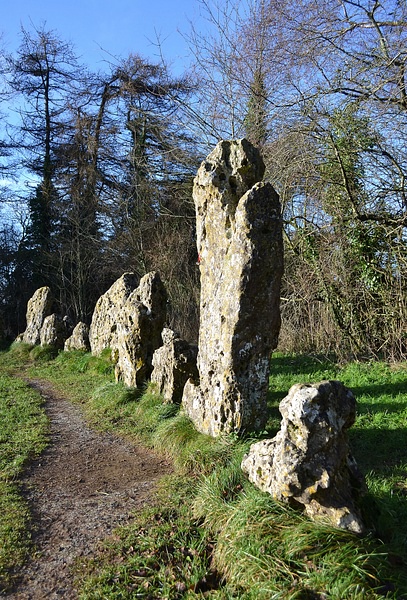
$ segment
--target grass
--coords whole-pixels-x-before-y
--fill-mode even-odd
[[[218,532],[214,561],[219,570],[224,573],[229,585],[240,586],[249,590],[252,597],[257,599],[311,597],[320,597],[322,593],[329,593],[329,598],[375,597],[369,586],[369,578],[374,585],[379,561],[375,550],[367,553],[367,544],[356,540],[352,535],[315,525],[283,505],[277,504],[264,494],[259,494],[253,487],[245,486],[244,491],[235,502],[224,509],[224,518],[215,521],[223,524]]]
[[[210,568],[212,541],[207,531],[191,518],[188,501],[189,493],[193,494],[191,479],[178,476],[166,479],[157,498],[157,505],[146,509],[136,517],[133,524],[117,531],[116,538],[106,543],[98,556],[84,564],[78,565],[78,577],[82,600],[106,598],[182,598],[206,592],[219,587],[219,574]],[[83,568],[88,575],[83,579]]]
[[[11,376],[7,371],[14,365],[13,361],[5,360],[0,371],[0,590],[6,589],[12,584],[14,571],[23,563],[30,549],[29,510],[20,493],[19,486],[19,479],[27,462],[34,457],[38,456],[45,446],[47,441],[48,422],[42,407],[42,400],[39,394],[30,389],[23,381]]]
[[[353,600],[388,598],[400,600],[407,597],[407,578],[405,574],[407,561],[407,365],[392,366],[383,363],[338,365],[325,358],[275,355],[272,360],[269,397],[270,417],[267,427],[269,437],[278,430],[280,421],[278,405],[293,383],[338,379],[354,391],[358,404],[358,415],[350,436],[352,449],[360,468],[366,475],[368,490],[362,509],[372,534],[364,538],[313,523],[294,510],[277,503],[247,482],[240,468],[241,458],[253,440],[240,440],[232,436],[214,439],[196,432],[188,419],[173,406],[166,406],[152,385],[142,391],[131,390],[113,382],[112,366],[107,355],[97,359],[85,353],[62,353],[52,360],[33,355],[31,350],[17,359],[25,364],[30,361],[32,375],[50,379],[60,390],[82,405],[88,419],[99,427],[119,433],[165,453],[173,459],[175,472],[160,483],[155,504],[135,515],[132,525],[118,529],[114,537],[105,542],[94,556],[77,563],[76,575],[79,597],[83,600],[105,598],[184,599],[200,598],[254,600],[278,599]]]

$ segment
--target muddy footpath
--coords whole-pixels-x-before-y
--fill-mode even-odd
[[[33,379],[26,381],[43,396],[47,413],[50,420],[50,444],[41,456],[28,467],[23,480],[23,491],[31,509],[35,553],[22,570],[14,589],[0,596],[12,600],[52,600],[56,599],[73,600],[78,597],[74,587],[73,568],[78,558],[93,554],[98,543],[109,536],[117,526],[128,523],[136,512],[151,500],[156,481],[171,470],[169,463],[149,450],[111,434],[94,431],[85,423],[80,409],[56,393],[49,382]]]

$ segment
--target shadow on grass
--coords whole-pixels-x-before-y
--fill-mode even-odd
[[[291,375],[295,376],[302,374],[304,375],[313,373],[320,370],[327,369],[331,369],[335,364],[334,357],[330,357],[315,355],[280,355],[278,352],[272,355],[271,364],[270,375],[278,374]]]
[[[289,390],[272,390],[272,389],[268,391],[267,396],[267,404],[269,408],[269,411],[273,412],[276,410],[279,414],[278,408],[279,404],[287,394]]]
[[[376,473],[388,473],[388,470],[402,464],[407,465],[407,428],[402,428],[398,429],[378,428],[372,427],[368,429],[362,429],[356,427],[349,429],[349,437],[351,449],[360,468],[365,473],[373,470]]]
[[[285,355],[273,354],[270,366],[270,387],[268,393],[267,400],[270,407],[277,406],[286,395],[293,384],[315,382],[328,379],[335,379],[338,368],[330,359],[325,356],[307,355]]]
[[[377,384],[373,384],[358,386],[351,386],[351,389],[357,400],[363,396],[369,396],[369,400],[373,402],[360,401],[360,405],[365,408],[369,406],[375,411],[380,410],[399,411],[407,407],[407,382],[393,382],[395,383]],[[379,401],[375,403],[375,398],[379,398],[384,395],[391,396],[394,402],[388,403]],[[394,397],[401,395],[405,397],[399,400]]]

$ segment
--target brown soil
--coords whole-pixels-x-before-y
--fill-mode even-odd
[[[144,448],[107,433],[100,433],[90,429],[84,421],[80,410],[55,392],[49,382],[31,379],[28,383],[42,394],[51,423],[50,445],[40,458],[29,467],[23,482],[23,489],[30,505],[33,519],[33,538],[36,550],[35,556],[25,565],[14,591],[2,597],[18,600],[32,600],[57,599],[72,600],[78,597],[74,587],[72,569],[78,557],[92,555],[98,542],[111,534],[114,528],[131,520],[133,514],[151,499],[155,483],[159,478],[170,471],[170,466],[166,461]]]

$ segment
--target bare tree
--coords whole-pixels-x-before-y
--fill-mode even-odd
[[[332,321],[328,331],[335,331],[342,352],[403,356],[406,350],[402,324],[406,322],[406,215],[405,180],[407,155],[402,140],[406,136],[405,93],[405,44],[407,32],[407,9],[405,3],[391,2],[384,5],[375,0],[275,0],[240,3],[204,0],[203,4],[216,36],[207,43],[195,33],[191,39],[197,47],[198,66],[210,65],[209,77],[205,80],[205,68],[200,73],[204,92],[208,92],[212,106],[223,107],[215,96],[230,88],[232,100],[224,105],[218,123],[226,124],[233,117],[234,128],[229,128],[230,135],[242,134],[255,99],[262,99],[257,109],[264,132],[259,139],[268,168],[268,176],[281,195],[286,223],[287,257],[291,269],[286,270],[286,297],[283,304],[304,308],[303,329],[318,327],[318,322],[309,323],[310,314],[318,320],[322,303]],[[297,263],[308,266],[303,272],[313,274],[314,287],[305,299],[302,295],[307,286],[293,285],[291,278],[302,273]],[[219,137],[227,129],[218,127]],[[253,84],[256,80],[259,92],[255,92]],[[295,287],[303,291],[296,296]]]
[[[148,270],[157,269],[170,281],[175,268],[167,269],[170,260],[177,265],[182,255],[182,246],[176,246],[175,232],[188,239],[188,246],[193,244],[191,211],[184,201],[184,189],[188,188],[196,165],[194,145],[185,132],[179,110],[190,90],[189,80],[172,78],[163,66],[152,64],[138,56],[132,55],[125,60],[113,63],[109,72],[88,78],[82,92],[82,104],[73,111],[71,122],[72,137],[60,150],[59,191],[70,201],[63,203],[61,232],[59,245],[60,285],[65,304],[75,319],[89,320],[96,299],[123,271],[130,270],[142,275]],[[191,269],[197,257],[190,257]],[[164,243],[159,236],[165,236]]]

